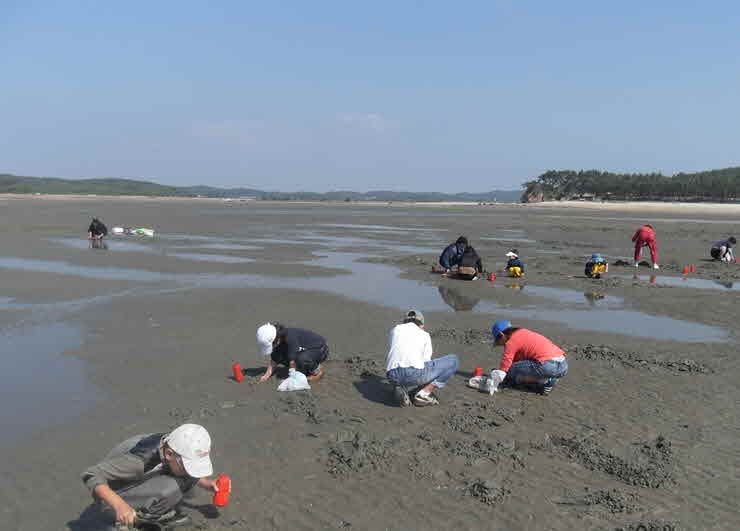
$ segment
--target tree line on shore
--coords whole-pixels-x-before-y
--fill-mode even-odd
[[[625,200],[698,201],[725,202],[734,202],[740,198],[740,167],[729,168],[690,173],[678,173],[668,177],[659,173],[616,173],[593,170],[550,170],[523,184],[522,202],[534,202],[546,200],[561,200],[591,197],[602,199]]]

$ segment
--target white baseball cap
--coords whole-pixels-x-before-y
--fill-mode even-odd
[[[181,457],[182,463],[185,470],[192,478],[201,478],[209,476],[213,473],[213,469],[209,454],[210,454],[211,440],[210,436],[204,427],[196,424],[183,424],[174,430],[165,437],[165,441],[170,448]]]
[[[517,254],[511,251],[508,251],[505,256],[509,258],[517,258],[518,256]]]
[[[275,326],[269,323],[266,323],[258,328],[256,336],[257,342],[260,348],[260,353],[264,356],[270,356],[273,350],[273,343],[277,335],[277,330]]]

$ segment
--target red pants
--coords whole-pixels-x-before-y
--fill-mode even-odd
[[[648,240],[637,240],[635,243],[635,247],[634,258],[635,262],[639,262],[641,256],[642,248],[647,245],[650,249],[651,259],[654,264],[658,263],[658,258],[657,243],[655,239]]]

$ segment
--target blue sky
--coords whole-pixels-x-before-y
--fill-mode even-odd
[[[740,2],[470,1],[466,2],[228,1],[132,1],[128,2],[1,0],[0,17],[0,172],[67,177],[128,177],[182,185],[247,186],[270,190],[337,190],[483,191],[514,188],[545,170],[562,168],[676,172],[740,165],[738,132],[740,120]]]

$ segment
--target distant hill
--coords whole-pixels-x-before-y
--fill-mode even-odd
[[[436,192],[413,192],[373,191],[369,192],[337,191],[323,193],[311,192],[272,192],[246,188],[221,188],[206,186],[189,186],[183,187],[167,186],[145,181],[108,178],[75,180],[45,177],[28,177],[9,174],[0,174],[0,193],[31,194],[68,194],[81,195],[90,194],[123,196],[130,195],[176,197],[204,197],[223,198],[254,197],[261,200],[308,200],[371,201],[411,201],[428,202],[432,201],[501,202],[517,202],[522,194],[519,190],[494,191],[482,193],[470,193],[448,194]]]
[[[0,174],[0,193],[31,194],[35,193],[48,194],[75,194],[124,195],[169,196],[189,196],[176,187],[166,186],[144,181],[108,178],[75,180],[43,177],[24,177],[7,174]]]

